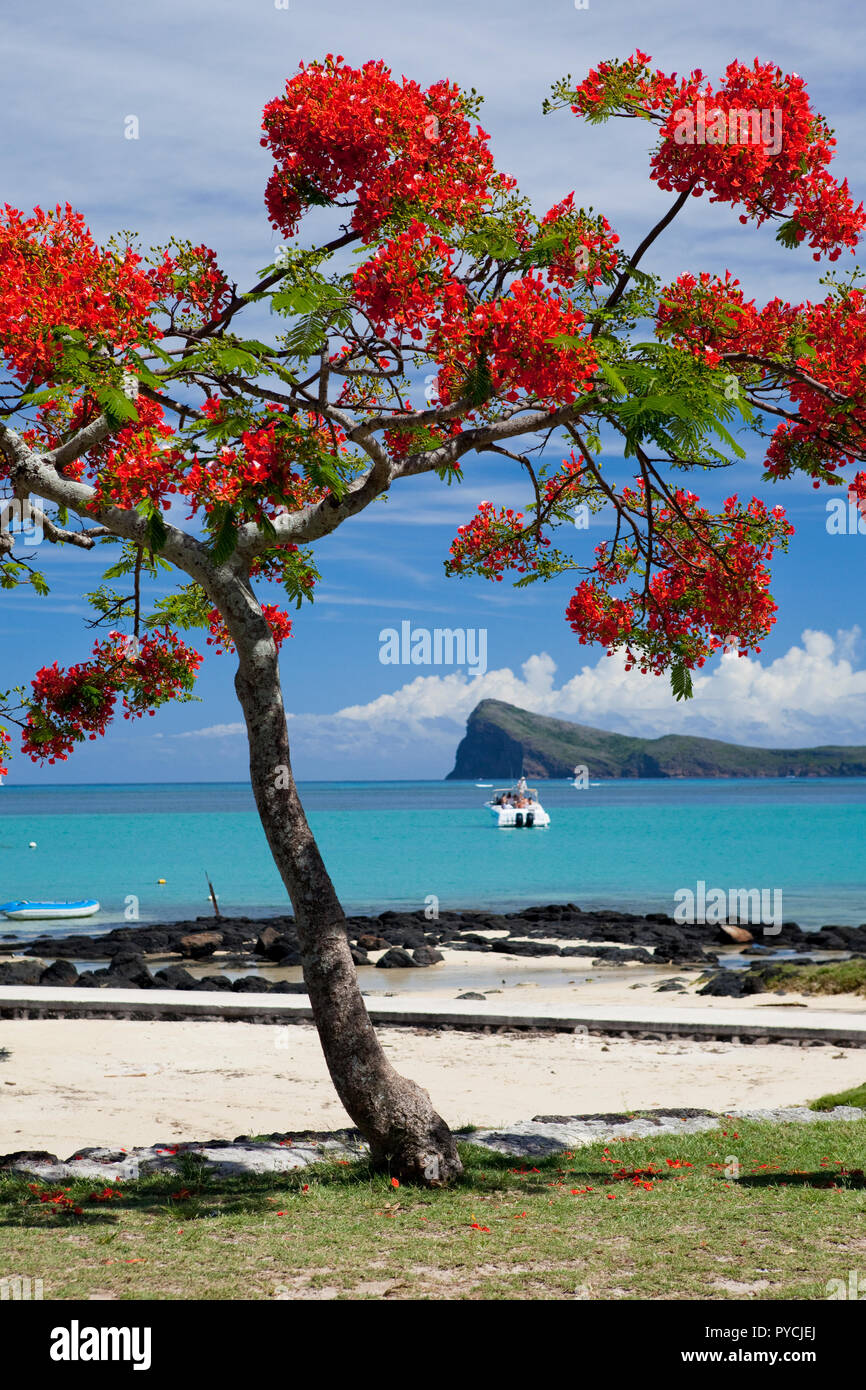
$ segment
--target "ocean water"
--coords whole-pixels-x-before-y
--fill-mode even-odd
[[[541,800],[553,820],[548,830],[498,830],[483,803],[490,793],[468,782],[307,783],[300,788],[308,815],[342,900],[351,913],[422,908],[435,897],[441,908],[474,907],[496,910],[566,900],[584,907],[673,912],[678,888],[752,888],[781,891],[784,920],[807,926],[866,923],[866,779],[606,781],[578,791],[565,782],[540,783]],[[223,912],[262,916],[287,911],[287,899],[267,848],[248,785],[211,783],[30,788],[7,785],[0,790],[0,900],[99,898],[103,911],[80,926],[59,922],[53,930],[94,932],[126,921],[155,922],[211,914],[205,875],[214,881]],[[0,919],[0,932],[23,938],[44,932],[47,924],[30,927]]]

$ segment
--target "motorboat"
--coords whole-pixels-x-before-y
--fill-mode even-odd
[[[494,790],[492,798],[486,804],[500,828],[547,828],[550,824],[550,817],[540,804],[537,790],[527,786],[526,779],[522,776],[514,786]]]
[[[39,902],[19,900],[0,904],[0,913],[13,920],[41,920],[71,918],[86,918],[92,916],[100,910],[100,903],[94,900]]]

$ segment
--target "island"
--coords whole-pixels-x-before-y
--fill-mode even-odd
[[[508,782],[522,775],[538,779],[571,778],[576,767],[586,767],[593,778],[705,778],[866,777],[866,746],[831,746],[791,749],[770,749],[735,745],[720,740],[684,735],[667,735],[647,739],[604,731],[593,727],[533,713],[497,699],[484,699],[475,708],[468,717],[466,734],[459,744],[454,767],[445,780],[501,779]]]

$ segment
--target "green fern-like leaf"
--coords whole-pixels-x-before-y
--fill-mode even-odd
[[[679,664],[671,667],[670,676],[672,693],[677,701],[693,698],[693,684],[690,670],[684,666]]]

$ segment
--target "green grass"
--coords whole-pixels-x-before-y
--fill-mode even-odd
[[[43,1204],[20,1175],[0,1179],[0,1274],[42,1278],[46,1299],[256,1299],[324,1297],[468,1299],[825,1298],[827,1281],[866,1269],[866,1185],[861,1167],[866,1146],[866,1121],[779,1125],[730,1121],[724,1130],[599,1144],[542,1160],[521,1162],[466,1143],[461,1147],[467,1174],[454,1189],[433,1192],[396,1186],[361,1163],[324,1165],[277,1177],[215,1178],[188,1167],[184,1178],[159,1175],[123,1185],[121,1195],[93,1201],[94,1185],[80,1180],[63,1185],[63,1194],[83,1215]],[[725,1174],[734,1157],[739,1163],[739,1180]]]
[[[766,972],[767,988],[788,990],[812,995],[849,993],[866,996],[866,958],[849,959],[822,965],[783,963]]]
[[[817,1111],[831,1110],[837,1106],[853,1106],[866,1109],[866,1082],[847,1091],[836,1093],[831,1093],[811,1102],[810,1109]]]

